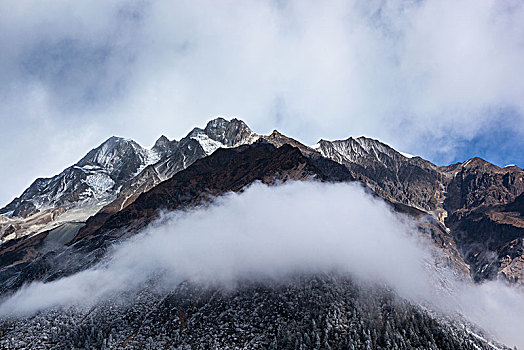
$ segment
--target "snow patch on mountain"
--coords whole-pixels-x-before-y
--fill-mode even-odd
[[[161,160],[161,158],[160,153],[153,149],[154,146],[151,147],[145,150],[145,156],[143,164],[137,168],[137,171],[131,176],[134,177],[138,175],[138,174],[144,170],[147,166],[155,164]]]
[[[101,172],[96,174],[88,175],[84,181],[92,190],[92,195],[96,198],[107,193],[108,191],[112,189],[115,183],[113,179],[106,174]]]
[[[206,154],[207,155],[209,155],[219,148],[227,148],[229,147],[219,142],[212,139],[208,136],[202,131],[200,132],[196,132],[190,137],[195,140],[199,143]]]

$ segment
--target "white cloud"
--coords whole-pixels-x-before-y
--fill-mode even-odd
[[[140,288],[152,276],[161,275],[166,288],[185,280],[232,284],[239,278],[282,278],[297,272],[329,272],[334,270],[349,274],[360,280],[389,285],[403,297],[451,313],[459,311],[509,344],[524,344],[521,331],[523,327],[524,298],[521,293],[496,282],[478,286],[453,280],[445,271],[438,271],[430,267],[432,259],[423,242],[415,238],[413,225],[407,220],[394,214],[385,203],[372,197],[356,184],[330,184],[297,182],[275,187],[255,184],[240,194],[228,194],[209,207],[183,213],[177,212],[166,215],[140,235],[116,248],[110,255],[108,261],[94,268],[48,283],[33,283],[24,287],[0,305],[0,315],[27,315],[46,308],[79,304],[89,305],[116,293]],[[450,293],[437,287],[436,281],[445,277]]]

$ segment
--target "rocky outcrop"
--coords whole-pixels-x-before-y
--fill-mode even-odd
[[[524,258],[522,243],[524,235],[524,220],[520,207],[524,190],[524,171],[516,166],[500,168],[478,157],[465,162],[442,168],[444,174],[451,177],[448,187],[445,205],[448,215],[446,222],[466,262],[471,265],[471,273],[473,278],[478,281],[499,278],[521,283],[524,276],[523,264]]]
[[[452,177],[447,190],[448,193],[445,204],[447,211],[459,213],[483,206],[485,207],[508,203],[514,200],[520,193],[524,192],[524,172],[519,167],[514,167],[500,168],[480,158],[476,157],[457,165],[441,168],[443,173]]]
[[[445,183],[442,176],[435,165],[418,157],[408,158],[386,145],[374,139],[360,137],[355,139],[351,137],[345,140],[331,141],[321,140],[313,148],[326,157],[346,166],[355,178],[362,182],[383,198],[422,209],[427,211],[431,211],[439,209],[443,200]]]
[[[130,204],[141,194],[189,166],[197,160],[207,156],[219,148],[235,147],[239,145],[252,143],[259,138],[243,121],[235,119],[228,121],[222,118],[218,118],[209,122],[204,129],[196,128],[180,141],[170,140],[162,135],[151,149],[143,148],[134,141],[117,137],[111,137],[98,147],[92,150],[78,162],[52,178],[38,179],[19,197],[0,210],[0,214],[9,219],[6,223],[0,222],[0,238],[7,240],[34,234],[51,229],[69,221],[84,221],[100,210],[109,214],[115,213]],[[49,216],[50,212],[56,213],[60,209],[60,215]],[[13,233],[11,227],[17,228]]]
[[[472,275],[476,281],[500,277],[512,282],[523,282],[524,276],[524,209],[524,192],[512,202],[488,207],[482,206],[472,210],[464,210],[450,216],[448,222],[465,259],[471,265]]]

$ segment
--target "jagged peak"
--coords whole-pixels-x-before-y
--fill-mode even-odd
[[[161,135],[156,141],[154,145],[156,146],[159,145],[164,144],[170,142],[170,141],[165,135]]]
[[[479,157],[474,157],[470,159],[461,164],[462,169],[472,170],[476,170],[481,169],[485,171],[488,170],[495,171],[499,171],[502,169],[501,168]]]
[[[253,133],[251,129],[247,125],[246,123],[239,119],[233,118],[229,121],[222,117],[218,117],[211,120],[205,126],[204,131],[208,136],[212,137],[213,135],[226,133],[227,131],[235,129],[240,130],[246,131],[250,133]]]
[[[120,181],[134,176],[136,171],[139,171],[144,164],[148,163],[154,151],[144,148],[134,141],[130,139],[126,139],[121,137],[113,136],[97,147],[88,152],[81,160],[76,163],[73,167],[90,171],[94,169],[101,169],[115,181]]]
[[[257,135],[248,127],[246,123],[239,119],[233,118],[229,121],[221,117],[218,117],[208,122],[203,132],[212,140],[220,143],[227,147],[232,147],[240,144],[251,143]]]
[[[176,140],[170,141],[165,135],[161,135],[154,144],[151,148],[150,151],[151,154],[156,155],[153,159],[159,159],[165,156],[174,150],[174,149],[178,143]]]
[[[194,127],[187,135],[188,136],[185,136],[190,138],[201,134],[205,134],[204,129],[198,127]]]
[[[386,147],[389,149],[394,150],[392,147],[376,139],[363,136],[359,136],[358,138],[354,139],[355,141],[360,143],[361,144],[369,144],[382,147]]]
[[[272,133],[266,136],[260,136],[261,139],[264,139],[271,143],[277,147],[283,146],[283,145],[287,144],[297,148],[304,154],[310,154],[318,151],[311,147],[305,145],[293,138],[283,134],[275,129]]]
[[[222,127],[226,127],[231,125],[244,126],[248,128],[249,128],[245,122],[241,120],[236,118],[232,118],[228,120],[220,116],[210,120],[206,125],[205,130],[207,130],[213,128]]]
[[[231,122],[226,119],[222,117],[217,117],[207,122],[205,129],[214,128],[225,125],[229,124]]]
[[[130,146],[136,149],[141,150],[144,148],[137,143],[133,139],[116,136],[111,136],[106,140],[98,146],[92,149],[86,156],[86,157],[93,152],[98,153],[102,152],[106,152],[115,149],[119,149],[125,147]]]
[[[384,155],[390,158],[397,162],[401,162],[420,163],[421,161],[425,162],[427,166],[434,166],[432,163],[428,162],[417,156],[405,155],[386,144],[378,140],[362,136],[356,138],[350,137],[344,139],[331,141],[323,139],[319,140],[318,143],[312,146],[313,149],[321,152],[325,156],[332,153],[334,151],[347,160],[352,161],[357,161],[358,159],[369,158],[376,159],[382,163],[386,160],[380,155]]]
[[[110,137],[97,147],[98,148],[99,148],[105,145],[120,144],[124,144],[122,143],[129,144],[136,144],[138,145],[135,141],[129,138],[122,137],[118,136],[112,136]]]

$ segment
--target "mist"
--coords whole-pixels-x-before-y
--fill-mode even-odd
[[[212,205],[195,209],[162,214],[156,222],[139,234],[114,248],[103,262],[95,267],[49,283],[35,282],[23,287],[0,305],[0,317],[24,317],[53,307],[91,306],[112,296],[142,288],[154,277],[158,288],[171,289],[184,280],[233,287],[239,279],[282,279],[297,273],[335,272],[348,274],[358,280],[388,286],[402,297],[449,314],[459,313],[509,345],[524,346],[523,330],[524,296],[518,291],[498,282],[491,282],[481,285],[456,280],[451,273],[434,269],[434,251],[428,248],[430,244],[417,235],[414,222],[393,212],[382,200],[372,197],[358,184],[326,184],[314,182],[295,182],[276,186],[268,186],[258,183],[251,186],[241,193],[230,193],[216,199]],[[443,283],[447,285],[445,289],[435,287]]]

